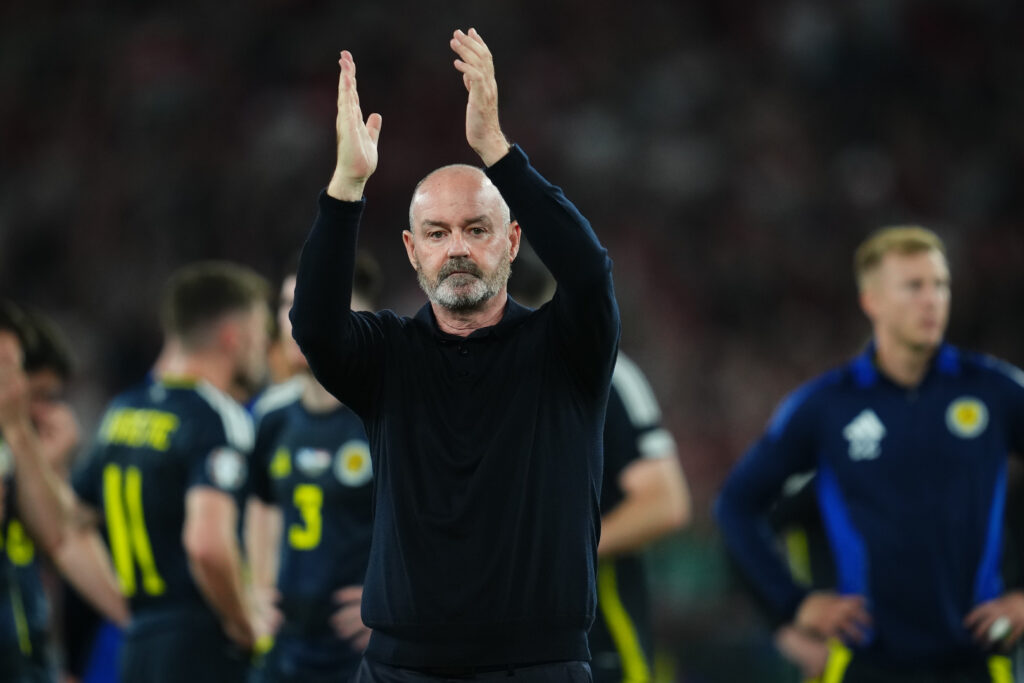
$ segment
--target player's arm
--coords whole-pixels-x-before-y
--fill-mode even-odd
[[[70,511],[70,500],[61,489],[59,480],[45,461],[43,444],[30,418],[28,380],[21,366],[21,349],[12,335],[0,335],[0,432],[13,455],[15,463],[13,492],[15,509],[34,540],[45,553],[52,556],[60,545]]]
[[[964,618],[964,625],[978,642],[985,646],[997,645],[1006,651],[1024,635],[1024,587],[1017,585],[996,598],[979,604]],[[999,385],[1009,431],[1009,441],[1012,453],[1019,457],[1024,456],[1024,371],[1005,362],[989,359],[989,364],[995,372],[993,380]]]
[[[110,621],[122,627],[126,626],[130,618],[128,606],[116,578],[109,554],[98,533],[98,514],[88,506],[78,503],[70,525],[63,537],[61,545],[52,556],[54,564],[67,581],[98,611]]]
[[[625,495],[624,500],[602,517],[598,556],[605,557],[639,551],[652,542],[684,527],[690,519],[691,509],[689,490],[674,448],[657,457],[634,460],[619,475],[619,485]]]
[[[255,642],[254,616],[246,594],[242,573],[242,563],[237,538],[238,511],[236,501],[232,495],[209,486],[192,486],[186,494],[186,509],[183,542],[193,576],[203,596],[220,617],[226,634],[244,649],[251,650]]]
[[[785,401],[775,415],[766,433],[746,454],[729,475],[715,504],[715,514],[728,552],[779,621],[794,621],[796,626],[826,637],[844,637],[854,641],[860,641],[870,623],[863,596],[839,595],[825,591],[810,592],[796,584],[776,547],[768,518],[768,510],[780,493],[788,476],[815,468],[817,419],[815,411],[816,391],[812,385],[796,392]]]
[[[279,565],[280,549],[283,521],[280,507],[262,500],[255,496],[250,496],[246,503],[244,530],[246,553],[254,597],[259,637],[271,636],[277,631],[282,619],[277,604],[279,598],[276,587]]]

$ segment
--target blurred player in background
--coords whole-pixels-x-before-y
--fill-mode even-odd
[[[103,418],[92,453],[73,479],[82,501],[102,511],[122,591],[129,599],[133,614],[122,649],[121,674],[122,681],[213,683],[245,680],[249,654],[256,638],[252,603],[243,581],[238,537],[239,507],[246,482],[248,457],[255,437],[249,415],[225,392],[240,385],[254,390],[264,381],[268,331],[268,287],[263,278],[246,268],[229,263],[203,262],[177,270],[166,286],[162,310],[163,326],[179,347],[163,366],[158,381],[146,383],[115,398]]]
[[[28,314],[5,302],[0,307],[0,459],[8,492],[2,539],[4,552],[0,558],[0,637],[3,651],[0,660],[0,680],[41,682],[56,680],[49,644],[49,611],[39,575],[36,550],[44,551],[69,582],[110,619],[121,624],[127,620],[127,608],[118,591],[107,555],[90,522],[73,515],[75,500],[63,478],[69,458],[78,441],[77,423],[69,408],[59,398],[70,370],[70,355],[54,325],[39,313]]]
[[[65,387],[72,374],[73,364],[69,346],[57,326],[40,312],[21,308],[29,330],[24,347],[24,366],[28,381],[31,419],[40,436],[44,456],[54,473],[62,479],[66,479],[70,462],[79,443],[80,434],[75,416],[63,399]],[[2,536],[3,550],[17,584],[12,590],[12,606],[21,613],[16,620],[22,622],[27,637],[19,644],[39,680],[55,680],[56,661],[51,640],[52,626],[52,612],[44,584],[44,570],[33,542],[17,517],[6,521]]]
[[[267,683],[345,683],[353,676],[370,635],[360,616],[362,586],[368,562],[372,529],[372,470],[368,443],[361,419],[329,393],[310,375],[307,362],[292,338],[289,317],[296,279],[293,268],[283,280],[278,314],[283,355],[299,378],[297,395],[292,382],[267,392],[256,405],[257,439],[251,462],[250,493],[256,496],[246,535],[255,587],[265,602],[264,613],[276,613],[274,644],[254,680]],[[379,268],[363,253],[356,262],[352,302],[353,310],[374,310]]]
[[[915,226],[881,229],[858,248],[854,261],[861,306],[873,326],[873,339],[862,355],[802,387],[783,402],[766,431],[729,476],[715,508],[727,545],[742,569],[779,616],[801,629],[833,641],[823,681],[873,681],[969,682],[1012,680],[1009,659],[991,653],[1011,646],[1024,631],[1024,593],[1005,590],[1000,573],[1008,451],[1024,452],[1024,375],[1014,367],[943,343],[950,303],[950,277],[943,243],[933,232]],[[816,470],[816,494],[835,561],[838,591],[809,591],[796,584],[772,546],[766,514],[789,475]]]
[[[594,683],[645,682],[652,679],[654,652],[650,599],[642,551],[655,541],[684,527],[689,521],[691,513],[690,493],[680,464],[673,436],[661,426],[661,410],[645,376],[620,350],[613,375],[604,430],[604,464],[601,499],[601,536],[598,548],[599,563],[597,577],[598,615],[589,635]],[[509,294],[523,305],[538,309],[550,299],[556,282],[531,249],[522,247],[509,282]]]

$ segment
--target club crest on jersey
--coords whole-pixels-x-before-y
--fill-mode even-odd
[[[213,450],[207,459],[208,474],[212,483],[219,488],[228,491],[237,491],[245,482],[247,471],[247,464],[244,456],[234,449],[224,447]]]
[[[338,452],[335,462],[335,475],[342,484],[349,486],[360,486],[368,482],[372,477],[372,467],[369,449],[367,443],[359,440],[354,440],[345,443]]]
[[[881,453],[880,443],[886,434],[886,429],[874,411],[866,408],[843,429],[843,435],[849,442],[849,455],[851,459],[856,461],[876,459]]]
[[[953,401],[949,406],[946,412],[946,420],[947,426],[952,433],[962,438],[973,438],[981,434],[988,425],[988,411],[986,405],[980,400],[974,397],[964,396]]]
[[[297,469],[307,477],[314,478],[320,475],[330,467],[331,461],[331,456],[330,452],[324,449],[302,448],[297,451],[295,458],[295,465]]]
[[[9,475],[14,472],[14,465],[13,454],[9,446],[0,439],[0,479]]]

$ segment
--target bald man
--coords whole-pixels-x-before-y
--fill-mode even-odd
[[[497,88],[490,52],[478,32],[455,31],[450,43],[468,93],[465,136],[486,167],[446,166],[427,175],[414,191],[403,245],[429,302],[412,318],[350,310],[353,268],[364,184],[376,168],[381,116],[372,113],[364,122],[357,97],[353,56],[341,53],[338,107],[338,163],[301,258],[292,313],[293,333],[319,382],[363,418],[371,445],[375,509],[372,547],[362,600],[363,622],[373,630],[356,681],[401,681],[515,676],[522,681],[590,681],[587,633],[596,613],[595,580],[603,457],[601,433],[619,335],[619,316],[612,285],[610,260],[586,220],[561,192],[534,171],[521,149],[508,143],[498,123]],[[508,298],[505,284],[520,244],[520,223],[558,283],[552,302],[534,312]]]

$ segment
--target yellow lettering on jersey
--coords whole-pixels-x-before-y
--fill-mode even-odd
[[[143,580],[143,588],[148,595],[161,595],[166,589],[165,583],[157,570],[143,514],[142,493],[142,475],[137,467],[127,467],[124,472],[117,464],[110,463],[103,470],[103,492],[105,513],[112,555],[122,592],[126,597],[132,597],[136,591],[135,565],[136,561]]]
[[[108,443],[138,448],[147,447],[159,451],[166,451],[170,446],[170,438],[179,426],[179,418],[171,413],[155,410],[124,408],[113,411],[106,417],[101,431],[102,437]]]
[[[282,447],[277,450],[271,462],[269,469],[271,477],[275,479],[280,479],[288,477],[291,473],[291,463],[290,454],[288,450]]]
[[[6,548],[6,552],[13,565],[21,567],[29,565],[34,560],[34,545],[20,521],[16,519],[11,519],[7,526]]]
[[[299,550],[310,550],[316,548],[321,540],[322,532],[322,521],[323,491],[319,486],[308,484],[297,485],[294,491],[293,501],[303,520],[304,525],[292,524],[289,530],[289,542],[292,547]]]

